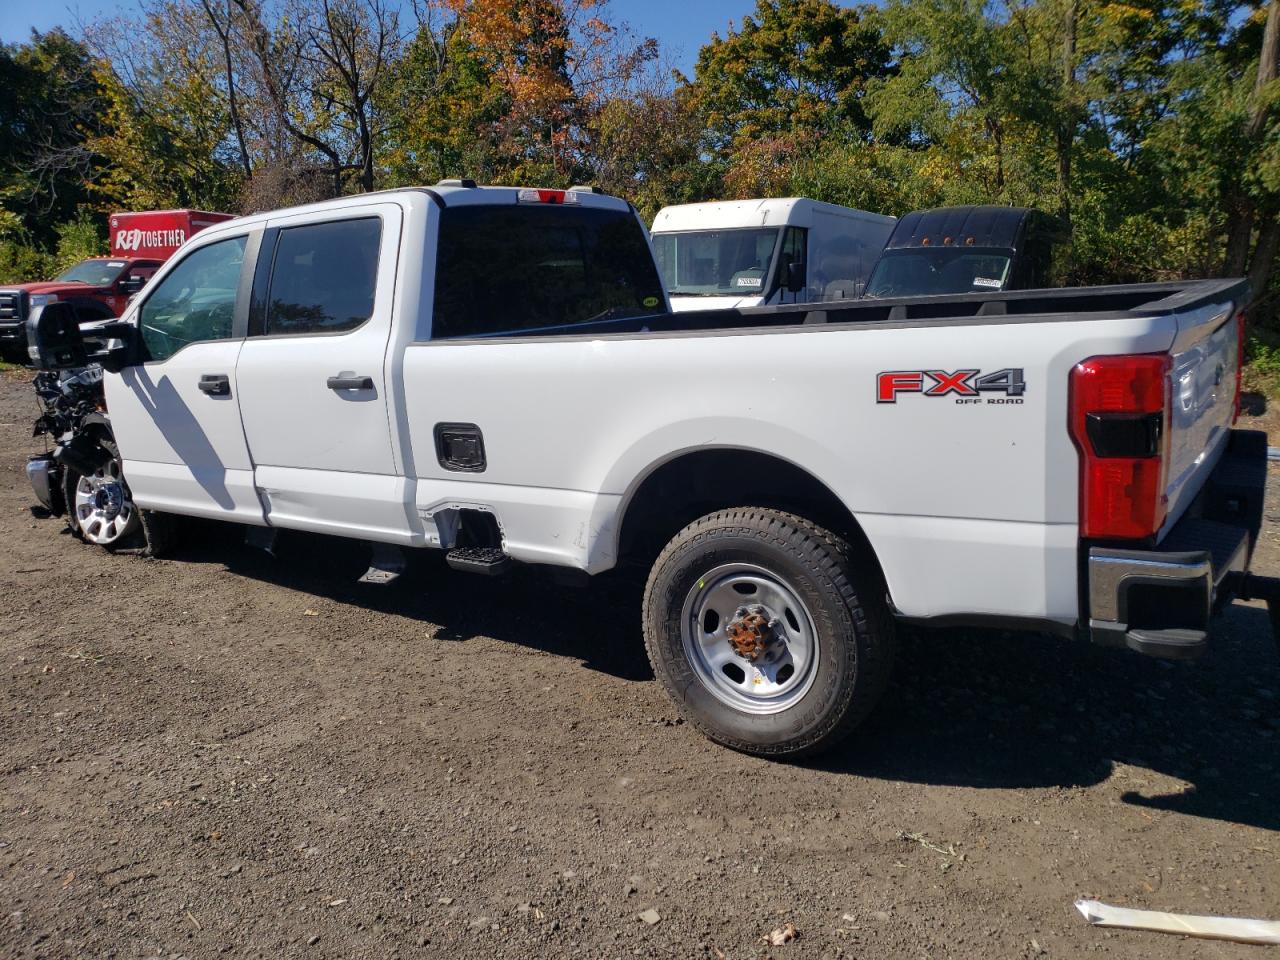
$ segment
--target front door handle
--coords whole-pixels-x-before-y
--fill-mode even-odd
[[[366,376],[352,376],[348,377],[336,376],[327,378],[327,385],[329,389],[337,391],[348,390],[373,390],[373,378]]]
[[[201,391],[214,396],[229,396],[231,392],[228,374],[203,374],[200,379],[198,386]]]

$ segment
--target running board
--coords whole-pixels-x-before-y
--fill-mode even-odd
[[[507,572],[511,565],[511,558],[500,549],[495,547],[461,547],[449,550],[446,556],[447,565],[456,571],[492,576],[497,576]]]
[[[371,544],[372,552],[371,564],[367,571],[360,577],[358,582],[379,585],[386,585],[397,579],[405,571],[407,564],[405,555],[399,547],[383,543],[375,542]]]

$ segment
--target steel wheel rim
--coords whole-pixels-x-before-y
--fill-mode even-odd
[[[80,475],[76,483],[74,494],[75,520],[85,540],[100,545],[109,545],[120,539],[130,527],[135,515],[135,509],[121,474],[119,462],[113,458],[91,475]]]
[[[816,627],[808,608],[795,589],[771,571],[752,563],[723,564],[704,574],[690,590],[683,605],[681,620],[682,643],[687,658],[701,684],[717,699],[736,710],[759,715],[779,713],[795,705],[808,693],[816,675],[819,656]],[[754,662],[739,653],[729,639],[729,629],[743,609],[763,608],[766,618],[775,624],[768,648]]]

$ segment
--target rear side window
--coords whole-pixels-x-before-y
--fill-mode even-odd
[[[352,330],[367,321],[373,312],[377,268],[381,237],[381,219],[372,217],[285,228],[280,231],[276,243],[265,318],[265,333],[269,335],[301,335],[317,333],[338,333]]]
[[[631,212],[557,205],[467,206],[445,208],[441,215],[432,335],[434,339],[513,334],[570,332],[575,324],[648,315],[664,310],[661,285],[642,226]]]

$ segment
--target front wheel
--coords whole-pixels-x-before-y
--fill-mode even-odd
[[[134,503],[122,470],[122,464],[117,446],[109,436],[99,436],[98,442],[107,457],[93,475],[85,475],[68,466],[64,471],[63,490],[67,507],[67,520],[72,533],[84,540],[114,552],[153,557],[163,556],[171,550],[176,540],[176,520],[174,516],[138,508]]]
[[[69,466],[65,471],[64,490],[68,512],[68,523],[73,533],[88,542],[112,550],[131,545],[141,527],[139,515],[123,477],[118,449],[112,440],[103,438],[98,441],[107,457],[92,474],[83,474]]]
[[[854,557],[844,541],[800,517],[766,508],[736,508],[707,515],[679,532],[657,558],[645,588],[644,619],[646,647],[656,675],[687,718],[714,741],[751,754],[793,757],[820,752],[846,736],[873,708],[889,677],[895,636],[878,573]]]

